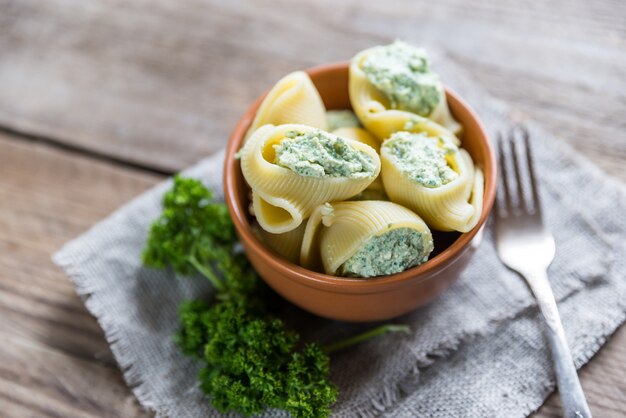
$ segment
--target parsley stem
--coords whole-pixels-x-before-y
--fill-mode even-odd
[[[189,261],[196,269],[199,272],[209,280],[218,291],[224,290],[224,286],[222,282],[214,273],[211,269],[206,267],[199,262],[194,256],[190,256]]]
[[[398,325],[388,324],[377,327],[371,330],[343,340],[324,346],[325,351],[328,353],[332,353],[349,347],[379,336],[389,333],[399,332],[410,333],[410,327],[405,325]]]

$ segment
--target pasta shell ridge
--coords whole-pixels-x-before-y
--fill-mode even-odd
[[[313,270],[320,270],[322,266],[319,243],[320,235],[323,226],[322,222],[322,218],[326,211],[333,208],[327,203],[315,208],[307,222],[300,251],[300,266]]]
[[[298,263],[300,257],[301,247],[307,223],[307,221],[303,221],[300,226],[293,230],[282,234],[272,234],[266,231],[262,228],[258,228],[258,232],[265,244],[277,253],[287,260],[293,263]]]
[[[303,124],[325,130],[327,129],[326,110],[320,95],[309,76],[304,71],[299,71],[288,74],[280,80],[276,84],[268,93],[258,110],[247,134],[247,138],[259,127],[266,124],[278,125],[292,123]]]

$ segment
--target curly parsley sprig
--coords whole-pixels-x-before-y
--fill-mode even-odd
[[[286,409],[294,418],[321,418],[329,416],[331,406],[337,399],[337,389],[329,380],[329,353],[361,342],[387,332],[408,331],[408,327],[387,325],[326,347],[310,342],[300,348],[299,337],[295,332],[287,330],[283,322],[268,312],[259,279],[244,255],[233,251],[237,240],[232,221],[224,204],[213,202],[213,194],[197,180],[175,176],[172,190],[164,194],[162,215],[152,224],[142,257],[144,265],[155,268],[172,267],[176,273],[187,276],[198,273],[206,277],[216,289],[216,301],[211,304],[201,300],[184,301],[179,308],[181,328],[174,339],[184,354],[196,358],[202,365],[199,377],[201,389],[207,394],[212,405],[221,412],[236,411],[248,416],[260,413],[266,408]]]

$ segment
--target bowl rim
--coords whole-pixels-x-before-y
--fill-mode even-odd
[[[269,90],[265,92],[248,107],[237,123],[229,139],[225,153],[224,168],[224,195],[236,230],[246,250],[257,252],[261,258],[275,270],[282,272],[283,276],[310,287],[329,290],[340,293],[376,293],[392,289],[396,290],[399,285],[409,285],[426,280],[453,264],[469,247],[473,239],[484,225],[492,209],[496,192],[497,167],[495,153],[485,127],[476,113],[456,92],[444,85],[447,99],[455,102],[456,106],[464,108],[469,114],[484,139],[487,156],[484,166],[485,183],[482,212],[477,225],[471,230],[460,235],[453,243],[427,262],[399,273],[367,279],[337,277],[307,269],[283,259],[262,243],[253,230],[251,224],[247,219],[247,211],[240,209],[248,206],[237,202],[239,188],[235,180],[236,170],[240,170],[239,163],[235,156],[259,107]],[[320,65],[304,71],[313,78],[324,73],[349,69],[349,62],[342,62]]]

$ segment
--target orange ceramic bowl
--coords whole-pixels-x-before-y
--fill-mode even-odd
[[[263,98],[259,98],[245,113],[236,126],[228,144],[225,157],[224,184],[225,198],[236,229],[250,261],[264,281],[285,298],[304,309],[320,316],[343,321],[372,321],[388,319],[411,311],[432,301],[456,280],[474,253],[482,237],[482,230],[493,204],[496,190],[496,169],[495,156],[484,128],[477,116],[465,102],[453,91],[446,89],[447,99],[453,115],[464,127],[462,145],[471,155],[475,163],[483,168],[485,176],[485,190],[483,207],[480,219],[475,228],[465,234],[433,232],[435,249],[427,263],[397,274],[370,279],[353,279],[336,277],[315,272],[286,261],[263,244],[252,230],[252,218],[249,214],[249,190],[235,156]],[[348,63],[338,63],[314,68],[307,71],[328,109],[351,109],[348,91]]]

